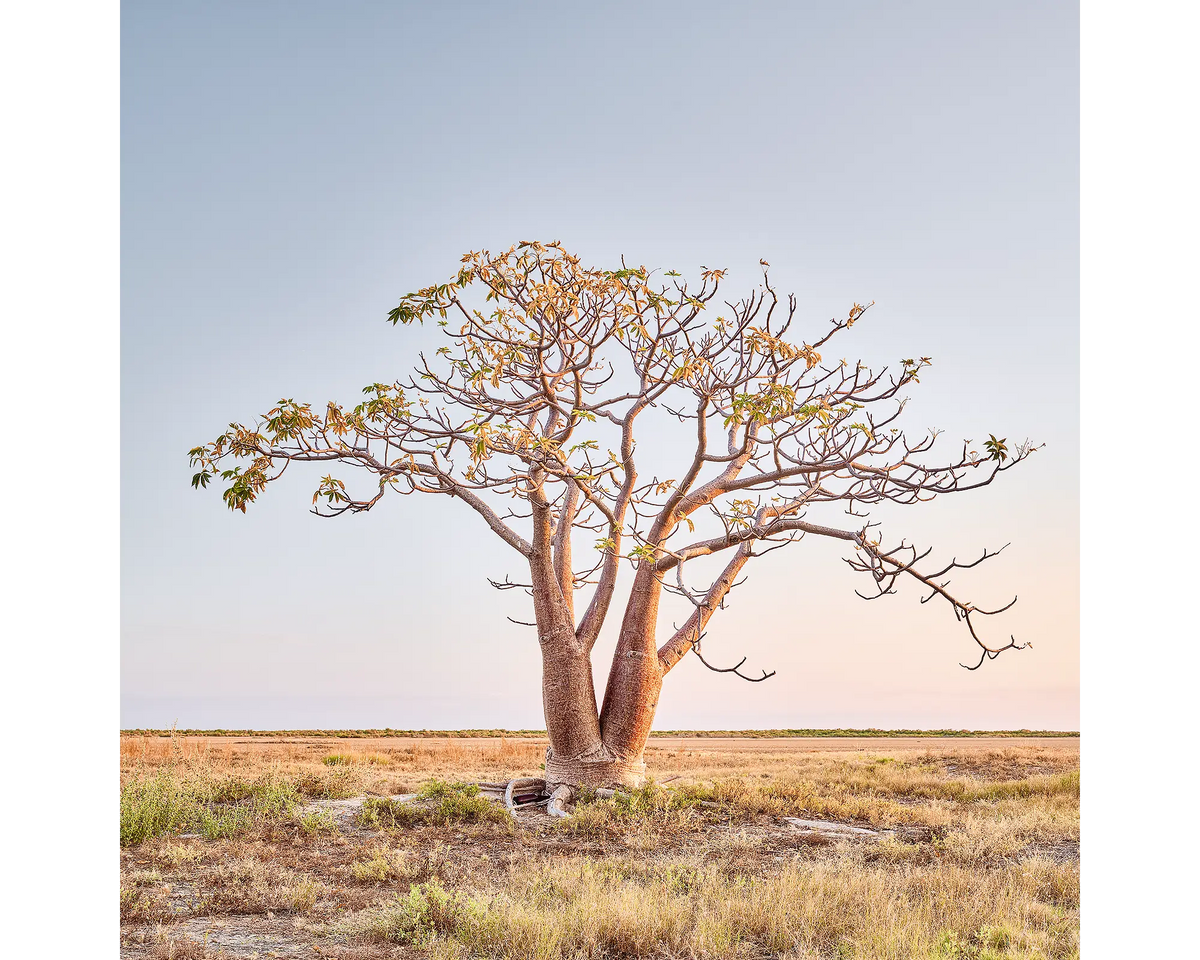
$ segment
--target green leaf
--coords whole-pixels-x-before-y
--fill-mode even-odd
[[[989,453],[989,459],[999,462],[1005,461],[1008,457],[1008,449],[1006,443],[1006,438],[997,439],[993,434],[989,434],[989,440],[984,442],[984,446]]]

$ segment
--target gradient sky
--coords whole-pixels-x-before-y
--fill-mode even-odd
[[[987,628],[1035,644],[967,673],[975,648],[946,606],[920,605],[917,590],[865,604],[836,544],[807,542],[764,558],[711,626],[705,654],[778,674],[758,685],[710,673],[691,657],[669,674],[657,718],[659,728],[854,726],[1077,728],[1079,627],[1078,400],[1078,21],[1075,3],[603,4],[204,3],[124,3],[122,20],[122,726],[329,727],[541,727],[540,665],[533,633],[504,618],[530,619],[520,596],[492,591],[484,577],[520,576],[518,558],[461,505],[439,498],[386,500],[368,514],[326,522],[307,513],[316,471],[273,486],[247,516],[230,514],[215,492],[192,492],[186,450],[287,397],[354,402],[363,384],[403,376],[434,332],[391,327],[383,318],[404,292],[451,276],[463,251],[557,238],[591,264],[631,262],[696,274],[700,265],[728,267],[727,293],[751,288],[762,256],[778,289],[797,292],[802,318],[817,326],[857,302],[877,301],[842,346],[876,365],[919,354],[935,358],[904,415],[908,429],[943,428],[947,445],[990,433],[1047,446],[988,490],[881,515],[887,532],[963,557],[1012,541],[1002,557],[955,580],[980,604],[1021,600]],[[612,630],[598,645],[597,680],[607,675]]]

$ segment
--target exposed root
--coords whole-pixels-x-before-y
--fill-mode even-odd
[[[574,788],[564,784],[557,787],[551,795],[547,808],[547,813],[552,817],[560,819],[570,818],[571,812],[566,809],[566,805],[572,800],[575,794]]]
[[[510,812],[523,807],[540,805],[548,802],[547,785],[544,778],[516,778],[508,782],[504,789],[503,799],[506,809]]]
[[[530,777],[510,780],[500,792],[497,784],[480,784],[481,790],[486,789],[488,795],[503,802],[510,813],[522,808],[545,805],[549,816],[559,819],[569,818],[572,814],[569,807],[577,792],[575,787],[564,784],[557,785],[550,793],[546,779]],[[621,792],[611,788],[597,788],[593,794],[600,799],[608,799]]]

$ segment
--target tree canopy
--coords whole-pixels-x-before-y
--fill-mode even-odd
[[[702,267],[697,282],[642,267],[586,268],[558,243],[526,242],[495,255],[483,250],[465,255],[454,277],[404,296],[387,317],[395,325],[436,322],[447,340],[404,378],[371,383],[353,407],[282,399],[252,424],[234,422],[213,441],[190,451],[196,488],[220,481],[228,508],[243,511],[294,462],[328,464],[312,496],[312,511],[324,517],[370,510],[386,495],[438,494],[462,501],[531,565],[531,591],[551,583],[578,646],[590,652],[610,607],[621,563],[693,603],[693,614],[656,648],[662,674],[698,646],[706,624],[751,558],[806,537],[835,538],[851,549],[847,562],[866,577],[865,599],[887,596],[902,577],[917,580],[930,599],[945,601],[979,647],[979,662],[1021,644],[989,641],[978,630],[978,619],[1011,607],[981,608],[951,592],[947,576],[998,554],[987,549],[975,562],[924,566],[930,554],[903,540],[886,546],[869,512],[879,503],[912,504],[985,486],[1037,449],[992,435],[977,448],[967,440],[950,457],[930,460],[938,432],[907,433],[900,425],[906,388],[918,383],[930,357],[910,357],[878,370],[838,357],[833,348],[872,305],[856,303],[822,328],[800,334],[795,296],[779,297],[763,260],[761,284],[739,301],[718,301],[726,271]],[[692,450],[670,475],[639,474],[638,426],[648,410],[676,419]],[[718,553],[729,557],[716,581],[692,587],[683,576],[689,562]],[[835,526],[817,515],[835,503],[852,522]],[[591,542],[574,552],[571,534],[579,531]],[[587,589],[587,606],[577,616],[574,598]],[[350,467],[370,480],[354,483]]]

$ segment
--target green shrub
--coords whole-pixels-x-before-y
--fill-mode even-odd
[[[454,783],[432,780],[423,787],[414,803],[383,797],[370,797],[364,802],[359,821],[369,828],[401,828],[425,824],[441,826],[468,823],[511,823],[511,817],[506,809],[497,803],[479,795],[479,788],[474,784]]]

